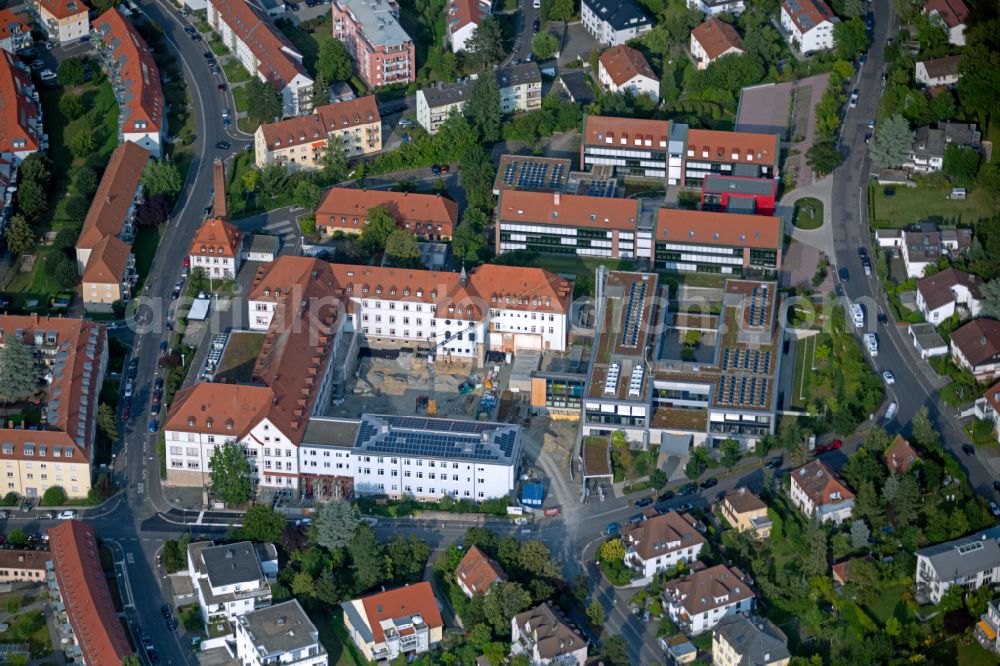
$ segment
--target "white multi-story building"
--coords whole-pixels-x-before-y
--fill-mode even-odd
[[[918,550],[915,554],[917,558],[915,580],[916,596],[921,603],[929,602],[937,605],[952,585],[960,585],[968,591],[973,591],[985,585],[995,585],[1000,583],[1000,527],[992,527],[978,533]]]
[[[616,46],[638,37],[652,29],[654,22],[631,0],[581,0],[581,19],[586,30],[600,43],[610,46]]]
[[[916,305],[926,320],[935,324],[939,324],[956,314],[959,306],[963,306],[969,317],[975,317],[980,314],[982,297],[980,291],[984,281],[979,277],[950,267],[944,270],[924,278],[917,283]]]
[[[62,46],[88,35],[90,30],[89,6],[80,0],[36,0],[39,18],[39,24],[51,40],[58,41]]]
[[[295,598],[282,603],[255,610],[238,617],[235,624],[236,656],[242,666],[271,666],[278,665],[299,666],[327,666],[329,662],[328,653],[320,641],[317,630]]]
[[[660,82],[644,57],[641,52],[624,45],[620,45],[606,50],[599,58],[599,82],[611,92],[629,91],[634,95],[646,95],[656,102],[659,98]]]
[[[341,604],[345,628],[353,642],[369,661],[390,661],[404,654],[409,655],[426,653],[442,641],[444,626],[431,585],[427,581],[370,595]]]
[[[717,16],[723,13],[738,15],[745,11],[744,0],[687,0],[687,5],[689,9],[696,9],[709,16]]]
[[[687,635],[697,635],[711,629],[725,617],[752,610],[755,602],[755,594],[751,588],[749,578],[738,568],[720,564],[709,568],[699,565],[687,576],[667,583],[660,597],[671,619]]]
[[[852,491],[839,481],[834,472],[820,460],[815,460],[791,472],[790,497],[793,505],[809,518],[817,514],[821,522],[831,521],[838,524],[851,517],[855,497]]]
[[[219,617],[232,623],[239,617],[258,608],[269,606],[271,602],[271,587],[264,570],[266,561],[275,572],[277,567],[277,552],[272,544],[261,544],[258,548],[248,541],[216,546],[211,540],[188,544],[187,563],[188,573],[198,599],[202,618],[206,624]]]
[[[780,22],[789,42],[804,54],[822,50],[832,49],[834,45],[833,27],[839,20],[823,0],[786,0],[782,4]]]
[[[699,532],[699,527],[704,528],[690,515],[670,511],[635,524],[627,526],[621,530],[622,541],[626,551],[625,564],[639,572],[642,577],[651,577],[660,572],[675,566],[680,562],[687,564],[697,561],[699,554],[706,541],[705,537]]]

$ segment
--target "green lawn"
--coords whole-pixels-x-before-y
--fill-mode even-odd
[[[151,267],[159,242],[162,232],[162,224],[161,227],[139,227],[132,249],[136,259],[136,270],[139,276],[139,281],[136,288],[136,293],[141,292],[144,281]]]
[[[814,230],[821,227],[824,221],[824,214],[823,205],[820,200],[813,198],[804,198],[796,201],[793,221],[794,227],[804,230]]]
[[[19,614],[6,621],[9,626],[7,630],[0,633],[0,642],[28,643],[30,651],[33,657],[37,658],[45,656],[53,649],[45,618],[41,611],[33,611]]]
[[[985,650],[973,639],[968,645],[960,638],[953,639],[934,644],[927,649],[926,656],[930,663],[943,664],[955,664],[959,666],[996,666],[997,661],[995,657]]]
[[[899,186],[889,187],[873,185],[872,208],[870,216],[875,228],[903,228],[920,221],[930,220],[951,224],[973,225],[981,219],[995,214],[994,201],[990,194],[984,188],[978,187],[970,191],[965,201],[953,201],[948,198],[951,191],[951,186],[932,188],[927,187],[911,188]],[[893,192],[892,196],[885,195],[887,190]]]
[[[311,618],[316,626],[320,641],[326,647],[329,657],[329,662],[335,666],[360,666],[367,663],[352,642],[343,623],[342,613],[334,609],[328,609],[329,615],[325,610],[323,615],[314,614]]]
[[[264,334],[244,332],[239,333],[235,332],[230,335],[224,355],[220,361],[216,374],[215,381],[227,383],[250,383],[254,366],[264,341]]]
[[[892,585],[882,589],[880,595],[866,610],[880,625],[884,625],[889,617],[896,616],[904,625],[914,620],[914,614],[902,600],[902,593],[909,589],[910,585]]]
[[[321,43],[325,40],[332,40],[332,19],[328,13],[322,20],[306,22],[298,27],[294,26],[290,21],[278,21],[277,25],[281,31],[292,43],[303,56],[303,65],[310,74],[315,75],[315,65]]]
[[[209,46],[213,53],[214,53],[218,56],[226,56],[230,54],[229,50],[222,41],[221,39],[209,39]]]
[[[250,75],[242,65],[236,58],[230,58],[228,62],[222,67],[230,84],[233,85],[250,81]]]
[[[812,356],[815,350],[816,343],[819,336],[814,336],[796,342],[796,352],[795,367],[793,379],[793,391],[791,402],[793,408],[803,410],[807,407],[809,395],[809,379],[812,368]]]

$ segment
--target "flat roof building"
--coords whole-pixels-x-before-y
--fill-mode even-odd
[[[282,603],[248,612],[236,618],[235,631],[236,655],[240,663],[246,666],[269,666],[273,664],[293,664],[297,666],[327,666],[329,659],[328,653],[320,641],[316,627],[310,620],[296,598]]]

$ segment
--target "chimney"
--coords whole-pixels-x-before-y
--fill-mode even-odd
[[[553,193],[553,202],[555,206],[559,206],[560,204],[560,194],[558,191]]]

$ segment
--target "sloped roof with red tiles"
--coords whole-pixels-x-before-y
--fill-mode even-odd
[[[189,254],[193,256],[209,256],[229,258],[236,258],[241,251],[244,235],[235,225],[222,219],[213,217],[205,220],[196,232],[193,238]]]
[[[209,0],[221,19],[250,50],[258,62],[258,71],[280,91],[292,82],[298,75],[311,80],[301,62],[302,56],[285,36],[279,32],[267,18],[261,15],[248,3],[243,0]]]
[[[224,220],[228,218],[228,210],[226,196],[226,188],[225,167],[222,159],[216,158],[213,163],[213,183],[214,195],[212,216]]]
[[[382,620],[397,620],[419,615],[429,628],[443,628],[443,623],[431,585],[427,581],[366,596],[360,599],[370,628],[372,632],[375,644],[384,643],[385,636],[381,626]]]
[[[850,489],[840,482],[833,470],[820,460],[814,460],[804,466],[792,471],[792,480],[817,507],[845,500],[853,499],[855,495]]]
[[[780,137],[776,134],[763,134],[747,132],[707,130],[703,129],[690,129],[688,135],[687,158],[703,158],[714,162],[758,164],[766,164],[776,168],[780,153]]]
[[[15,58],[4,50],[0,50],[0,153],[38,151],[42,123],[38,121],[38,109],[33,99],[34,91],[29,73],[18,66]],[[24,142],[23,146],[14,147],[15,141]],[[32,127],[37,125],[37,130]]]
[[[710,60],[714,60],[732,49],[743,50],[743,42],[736,30],[731,25],[713,17],[703,22],[692,30],[691,35],[701,46]]]
[[[613,198],[518,190],[503,190],[500,194],[498,205],[498,219],[503,222],[576,227],[596,228],[610,230],[635,231],[640,202],[634,199]]]
[[[269,150],[282,150],[291,147],[319,142],[325,147],[328,134],[338,130],[348,130],[352,128],[381,122],[375,96],[371,95],[317,107],[312,114],[285,119],[277,122],[260,125],[259,129]]]
[[[822,0],[785,0],[782,6],[789,15],[792,21],[801,34],[806,34],[824,21],[834,22],[838,21],[829,6]]]
[[[599,60],[600,64],[607,72],[615,86],[622,86],[626,84],[637,76],[643,76],[658,82],[658,79],[641,52],[625,45],[620,45],[605,50],[601,55]]]
[[[169,411],[169,416],[164,425],[164,430],[213,434],[241,439],[265,417],[274,397],[270,389],[264,386],[200,382],[177,392]]]
[[[145,132],[155,134],[165,129],[165,101],[159,72],[151,51],[132,23],[122,15],[117,7],[112,7],[95,20],[93,26],[106,46],[110,48],[117,67],[123,89],[119,94],[120,116],[124,133]]]
[[[27,34],[31,31],[27,22],[9,8],[0,9],[0,40],[9,38],[15,34]]]
[[[446,10],[445,22],[450,35],[470,23],[478,25],[482,18],[490,13],[490,3],[479,0],[449,0]]]
[[[978,276],[950,267],[940,272],[922,279],[917,284],[917,288],[928,308],[934,310],[956,299],[952,289],[957,286],[965,287],[976,300],[981,298],[980,289],[983,283],[982,279]]]
[[[132,203],[135,193],[141,182],[143,170],[149,158],[149,153],[146,149],[131,141],[126,141],[118,146],[113,152],[91,203],[79,238],[76,245],[77,249],[92,249],[104,236],[121,234],[126,215]]]
[[[654,559],[679,550],[702,545],[707,541],[697,529],[697,521],[688,514],[669,511],[663,514],[653,516],[639,523],[622,528],[621,533],[623,542],[626,547],[634,548],[636,554],[644,560]]]
[[[48,530],[51,557],[62,600],[85,664],[115,666],[121,664],[125,657],[134,654],[115,609],[100,561],[95,531],[90,524],[70,519]]]
[[[960,74],[959,67],[961,55],[953,55],[943,57],[930,59],[916,63],[923,64],[928,76],[932,79],[936,79],[951,76],[956,76]]]
[[[94,245],[82,276],[82,283],[109,284],[116,284],[122,281],[131,251],[131,247],[117,236],[108,234]]]
[[[89,12],[90,7],[81,0],[39,0],[40,7],[45,9],[50,14],[59,19],[63,19]]]
[[[663,594],[672,599],[692,617],[725,606],[731,605],[755,596],[746,576],[739,568],[720,564],[712,567],[699,569],[682,578],[667,583]]]
[[[365,217],[369,209],[384,206],[400,226],[413,230],[410,225],[414,225],[417,231],[421,231],[419,225],[430,224],[440,228],[439,234],[450,236],[458,216],[458,204],[439,195],[350,188],[332,187],[322,198],[316,212],[316,221],[319,226],[335,225],[336,220],[332,219],[344,216],[350,219]]]
[[[951,333],[951,341],[954,346],[959,349],[966,360],[973,366],[977,366],[1000,361],[1000,321],[982,318],[972,320]]]
[[[456,569],[455,574],[457,579],[469,590],[474,594],[484,594],[496,582],[506,580],[506,575],[501,566],[490,558],[480,549],[476,545],[472,545]]]
[[[884,458],[887,466],[892,473],[897,474],[904,474],[919,460],[919,456],[916,451],[908,441],[900,435],[897,435],[890,446],[884,451]]]
[[[994,411],[1000,414],[1000,382],[988,389],[984,395],[987,401]]]
[[[584,145],[594,145],[620,147],[639,146],[667,150],[670,124],[667,120],[652,120],[606,116],[584,115],[583,139]]]
[[[662,242],[690,243],[772,249],[781,247],[782,239],[782,223],[780,218],[775,216],[749,215],[721,212],[660,208],[657,215],[655,241]]]
[[[949,29],[957,27],[965,23],[969,14],[969,9],[963,0],[928,0],[923,9],[923,14],[937,14]]]

